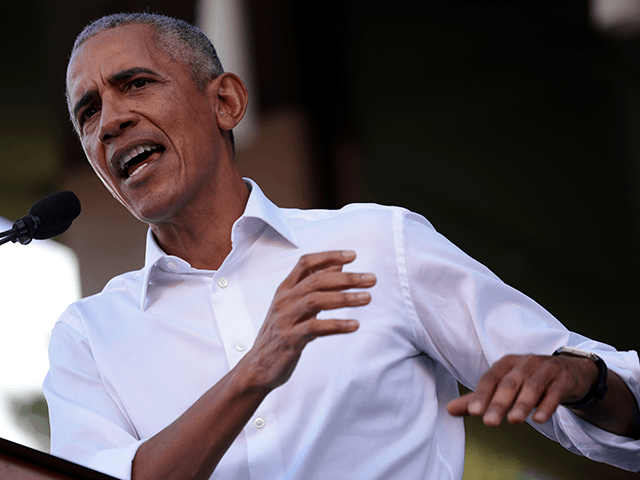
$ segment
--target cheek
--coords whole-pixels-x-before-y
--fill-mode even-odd
[[[89,163],[98,177],[109,191],[113,194],[113,190],[112,181],[106,174],[102,168],[93,161],[89,160]]]
[[[123,205],[127,208],[129,208],[123,197],[117,189],[110,176],[109,176],[98,166],[92,161],[89,161],[89,163],[98,177],[101,181],[110,194]]]
[[[106,167],[104,157],[101,153],[101,150],[89,145],[83,144],[82,146],[86,157],[90,165],[96,174],[112,194],[114,193],[111,184],[112,184],[112,180]]]
[[[194,96],[194,98],[180,98],[171,104],[175,108],[162,108],[159,118],[165,119],[165,125],[170,129],[184,136],[199,137],[206,137],[210,135],[212,130],[217,126],[217,120],[214,113],[206,99],[201,96]],[[166,101],[163,105],[167,105]]]

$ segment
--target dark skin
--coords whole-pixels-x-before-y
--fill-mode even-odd
[[[217,269],[231,250],[230,228],[244,210],[249,192],[235,164],[228,133],[243,117],[247,103],[247,91],[239,78],[232,74],[223,74],[207,83],[203,89],[197,87],[185,65],[171,59],[157,46],[150,26],[129,25],[109,30],[92,37],[74,53],[67,70],[67,89],[77,131],[90,164],[108,189],[135,217],[149,225],[159,243],[166,252],[188,260],[196,268]],[[143,162],[129,166],[126,161],[137,148],[152,147],[153,151]]]
[[[231,227],[244,211],[249,193],[236,167],[228,133],[241,119],[247,106],[247,91],[237,76],[225,73],[198,90],[185,66],[176,62],[156,46],[150,26],[130,25],[106,31],[91,38],[72,56],[67,73],[67,87],[78,134],[91,165],[113,195],[135,216],[149,225],[164,252],[181,257],[197,268],[216,270],[231,251]],[[291,377],[307,343],[322,337],[355,333],[359,325],[356,320],[316,319],[320,311],[368,305],[372,297],[365,290],[377,283],[374,274],[342,272],[343,266],[356,259],[353,251],[333,251],[304,255],[278,288],[254,345],[238,364],[173,423],[141,445],[133,461],[132,479],[207,479],[265,397]],[[481,379],[476,391],[451,402],[447,408],[452,415],[480,415],[488,426],[497,426],[506,415],[510,423],[521,423],[535,407],[534,421],[545,422],[561,403],[582,399],[596,381],[597,373],[592,361],[568,356],[529,356],[508,356],[496,363]],[[638,407],[628,388],[615,374],[610,373],[607,399],[591,409],[577,413],[591,423],[611,432],[638,439]],[[151,145],[155,150],[142,165],[122,169],[123,158],[136,147]]]
[[[584,398],[597,381],[598,371],[594,362],[589,359],[563,354],[558,356],[525,355],[521,356],[510,355],[504,357],[490,368],[481,378],[475,391],[450,402],[447,407],[449,413],[456,416],[469,415],[481,417],[487,426],[497,427],[505,417],[512,424],[522,424],[530,413],[534,412],[532,418],[535,422],[543,423],[547,422],[560,404],[575,402]],[[608,392],[603,401],[587,409],[573,411],[581,418],[609,432],[635,439],[640,439],[640,416],[635,398],[618,375],[609,371],[607,382]]]
[[[363,306],[371,302],[368,292],[344,292],[345,289],[369,288],[375,284],[375,275],[342,272],[342,266],[355,260],[355,253],[336,251],[303,256],[278,289],[254,346],[232,371],[207,392],[184,414],[168,427],[142,445],[138,451],[133,463],[132,478],[192,479],[205,479],[209,477],[224,454],[266,396],[289,379],[306,345],[317,338],[330,335],[346,334],[356,331],[359,325],[356,320],[316,319],[320,311],[338,308]]]

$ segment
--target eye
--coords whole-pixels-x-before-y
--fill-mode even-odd
[[[80,126],[81,126],[98,112],[98,109],[95,107],[89,107],[86,109],[80,114],[79,121]]]
[[[148,79],[144,78],[138,78],[130,82],[130,86],[134,88],[141,88],[145,86],[151,82]]]

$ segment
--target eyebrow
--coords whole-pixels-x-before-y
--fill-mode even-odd
[[[134,67],[117,72],[110,77],[109,78],[110,83],[120,83],[125,82],[140,74],[146,74],[155,76],[159,76],[158,72],[142,67]],[[90,90],[85,92],[79,101],[74,105],[73,112],[74,118],[77,118],[77,114],[81,109],[94,101],[98,94],[96,90]]]
[[[155,76],[159,76],[158,73],[146,68],[142,67],[134,67],[129,69],[123,70],[112,75],[109,79],[112,83],[118,83],[129,80],[134,77],[140,74],[147,74]]]

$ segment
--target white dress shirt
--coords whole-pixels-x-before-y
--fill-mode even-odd
[[[307,345],[289,382],[269,394],[225,455],[211,478],[264,480],[297,479],[356,480],[461,479],[464,461],[463,420],[449,416],[444,406],[458,395],[456,379],[472,389],[489,366],[507,353],[550,354],[563,344],[597,352],[640,399],[640,366],[635,352],[622,352],[570,332],[538,304],[507,285],[436,232],[424,217],[401,208],[364,204],[349,205],[338,211],[279,209],[266,199],[256,184],[247,179],[252,190],[245,212],[232,228],[232,251],[217,271],[196,270],[180,258],[164,254],[149,233],[145,268],[113,278],[101,293],[72,304],[55,325],[50,346],[51,369],[43,386],[49,405],[52,429],[51,453],[121,478],[129,478],[132,460],[139,445],[171,423],[232,368],[251,349],[277,288],[303,254],[329,250],[355,250],[358,258],[344,270],[375,273],[378,279],[369,306],[322,312],[318,318],[357,318],[361,329],[351,334],[319,338]],[[586,423],[563,407],[540,430],[574,452],[627,469],[640,470],[640,442],[610,434]]]

